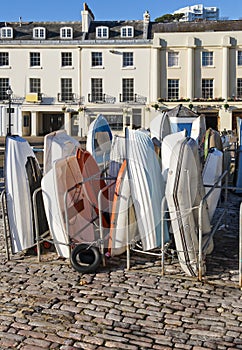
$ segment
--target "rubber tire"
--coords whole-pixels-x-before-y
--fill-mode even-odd
[[[93,246],[90,246],[86,244],[78,244],[72,251],[70,260],[72,265],[75,270],[81,273],[91,273],[96,271],[96,270],[99,266],[101,262],[101,255],[98,248]],[[81,265],[77,259],[77,258],[83,263],[87,264],[89,265]],[[83,257],[82,255],[83,252]]]

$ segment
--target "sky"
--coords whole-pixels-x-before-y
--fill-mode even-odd
[[[220,17],[225,17],[229,19],[242,19],[242,0],[206,0],[202,1],[182,0],[169,0],[171,1],[160,0],[87,0],[86,3],[92,11],[96,20],[139,20],[143,18],[143,13],[148,9],[152,22],[156,18],[168,13],[171,13],[180,8],[191,5],[202,4],[207,7],[218,7],[220,10]],[[81,20],[81,11],[83,8],[83,1],[71,0],[66,1],[54,0],[42,0],[37,2],[32,0],[11,0],[5,1],[1,0],[0,21],[5,22],[19,21],[20,16],[23,21],[77,21]]]

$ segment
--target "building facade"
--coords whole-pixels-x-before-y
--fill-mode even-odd
[[[215,7],[204,7],[202,3],[197,5],[189,6],[182,8],[179,9],[174,12],[174,14],[181,13],[185,14],[181,20],[182,21],[190,21],[209,20],[219,20],[219,8]]]
[[[226,21],[167,23],[151,22],[147,10],[143,15],[142,20],[128,21],[96,21],[88,5],[84,3],[81,22],[28,22],[0,23],[0,135],[4,136],[8,132],[10,116],[12,124],[12,132],[25,136],[42,136],[54,130],[65,128],[70,135],[81,137],[86,135],[91,122],[99,114],[103,114],[117,133],[123,133],[126,127],[133,128],[149,128],[150,122],[155,116],[158,110],[172,108],[181,103],[197,112],[206,114],[207,125],[220,130],[235,128],[236,118],[242,116],[242,21]],[[9,85],[13,92],[9,96]]]

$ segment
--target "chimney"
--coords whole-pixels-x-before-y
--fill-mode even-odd
[[[88,32],[90,24],[95,18],[92,12],[89,8],[87,4],[85,3],[83,3],[83,11],[81,11],[82,19],[82,31],[84,32]]]
[[[150,15],[148,11],[146,11],[143,15],[143,39],[147,39],[148,37],[148,31],[150,19]]]

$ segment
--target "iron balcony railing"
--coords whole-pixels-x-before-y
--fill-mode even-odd
[[[105,94],[96,95],[94,94],[88,94],[88,102],[91,103],[107,103],[112,104],[116,102],[116,98],[112,96]]]
[[[71,103],[69,102],[76,104],[84,104],[84,96],[79,96],[75,93],[58,93],[57,98],[58,102]]]
[[[144,96],[143,96],[136,94],[125,96],[127,95],[120,94],[120,102],[133,103],[142,104],[146,104],[147,100],[148,99]]]

